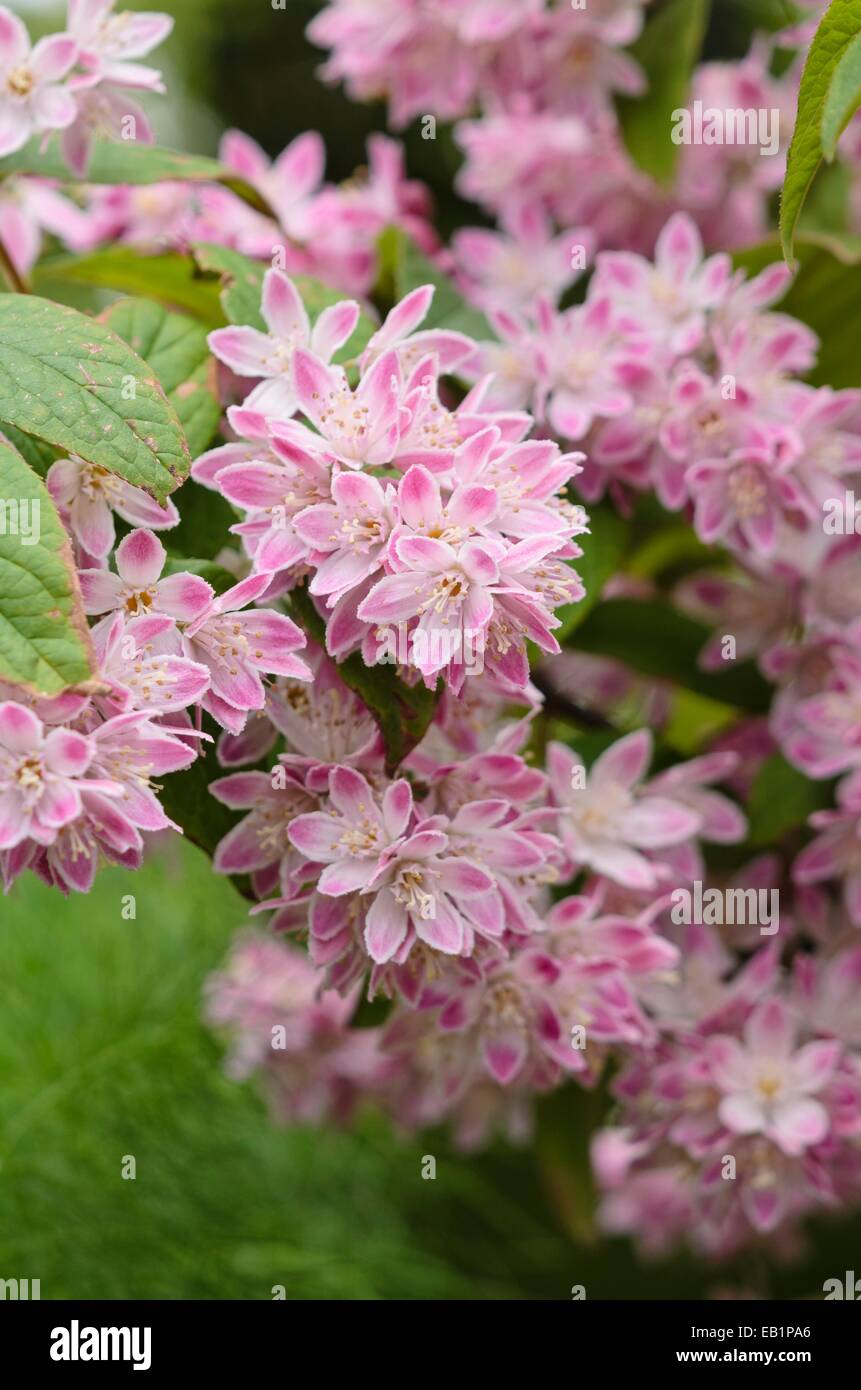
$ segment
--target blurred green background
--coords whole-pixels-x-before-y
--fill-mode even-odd
[[[273,1285],[284,1285],[288,1298],[569,1298],[571,1285],[584,1284],[590,1299],[706,1297],[731,1286],[766,1296],[821,1296],[822,1280],[859,1265],[861,1221],[815,1228],[808,1258],[776,1269],[754,1252],[730,1269],[714,1270],[688,1256],[643,1266],[623,1241],[576,1242],[564,1233],[562,1215],[585,1201],[585,1109],[596,1103],[572,1090],[553,1097],[542,1123],[542,1158],[500,1146],[477,1158],[453,1154],[441,1134],[404,1144],[370,1113],[351,1133],[274,1130],[253,1087],[233,1084],[221,1072],[221,1049],[200,1019],[202,985],[246,917],[244,903],[192,845],[176,843],[135,876],[106,870],[91,896],[64,901],[31,877],[0,905],[0,1278],[40,1278],[42,1298],[270,1298]],[[383,108],[356,108],[313,76],[320,57],[302,38],[312,0],[289,0],[286,13],[242,0],[167,0],[178,24],[162,59],[171,95],[150,104],[162,143],[212,153],[223,125],[238,123],[275,154],[298,132],[314,127],[327,136],[329,178],[343,178],[363,159],[365,134],[384,125]],[[415,127],[407,136],[409,170],[433,185],[445,231],[462,213],[450,190],[455,154],[447,137],[423,143]],[[746,0],[727,0],[709,38],[714,56],[744,51]],[[17,4],[36,32],[51,27],[53,6]],[[421,1157],[437,1156],[437,1180],[421,1180]],[[136,920],[122,918],[122,898],[135,894]],[[121,1178],[126,1154],[136,1159],[135,1181]],[[575,1177],[562,1191],[558,1185],[559,1163]]]

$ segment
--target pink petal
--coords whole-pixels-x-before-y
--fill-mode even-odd
[[[792,1018],[787,1007],[779,999],[773,998],[764,1002],[756,1008],[745,1026],[745,1039],[752,1052],[764,1057],[785,1058],[791,1050],[794,1033]]]
[[[648,767],[652,754],[652,738],[649,730],[643,729],[620,739],[597,758],[591,770],[590,781],[595,788],[614,784],[626,788],[631,788],[642,779]]]
[[[517,1030],[512,1029],[504,1032],[500,1031],[489,1035],[484,1042],[484,1054],[486,1065],[493,1079],[501,1085],[506,1085],[513,1081],[525,1064],[528,1054],[528,1042],[526,1036]]]
[[[441,516],[441,499],[439,485],[435,478],[422,466],[414,465],[406,472],[399,485],[398,494],[402,521],[409,527],[419,530],[433,524]]]
[[[464,936],[464,927],[463,920],[443,895],[437,895],[434,901],[434,915],[426,918],[412,914],[413,926],[417,936],[432,948],[445,954],[458,955],[463,950]]]
[[[346,300],[328,307],[321,312],[314,325],[311,335],[311,350],[326,361],[349,340],[357,324],[360,312],[360,306],[356,301]]]
[[[367,914],[364,935],[366,948],[372,960],[382,965],[391,959],[406,938],[408,924],[407,914],[402,904],[398,903],[390,889],[384,888],[377,895]]]
[[[795,1099],[780,1103],[776,1106],[771,1130],[774,1138],[784,1151],[791,1155],[799,1154],[807,1147],[823,1140],[829,1131],[829,1121],[827,1112],[819,1102],[809,1099]]]
[[[12,753],[27,753],[39,746],[42,736],[42,723],[34,713],[24,706],[13,702],[0,703],[0,744]]]
[[[261,377],[270,375],[274,352],[274,347],[271,337],[249,326],[232,326],[210,332],[207,340],[212,353],[236,374],[246,377]]]
[[[74,731],[59,728],[53,730],[47,735],[44,745],[44,756],[46,765],[53,772],[61,776],[80,776],[85,772],[93,757],[93,744],[87,737]]]
[[[155,584],[163,569],[166,556],[164,547],[154,534],[148,530],[143,529],[133,531],[123,539],[117,549],[116,560],[118,573],[129,586],[135,589],[143,589]]]
[[[30,56],[29,65],[34,75],[39,83],[60,81],[66,75],[75,62],[78,46],[73,36],[58,33],[39,40],[34,47]]]
[[[674,284],[680,284],[689,278],[701,261],[703,253],[702,242],[695,223],[687,214],[677,213],[670,218],[657,239],[655,250],[655,262]]]
[[[120,606],[124,587],[121,578],[107,569],[86,569],[78,571],[85,611],[91,616],[105,613]]]
[[[344,852],[341,843],[341,838],[344,832],[344,826],[337,818],[322,812],[314,812],[293,818],[287,830],[290,842],[310,860],[321,863],[334,862],[340,860]]]
[[[181,572],[160,581],[156,587],[157,602],[160,609],[168,615],[181,622],[193,622],[209,608],[214,596],[214,592],[210,585],[201,577],[187,572]]]
[[[308,316],[301,298],[294,284],[284,272],[276,268],[271,268],[264,275],[261,306],[264,319],[274,337],[290,341],[295,345],[307,343],[310,332]]]

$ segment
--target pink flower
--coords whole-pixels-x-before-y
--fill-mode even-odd
[[[386,626],[419,618],[411,637],[411,660],[427,679],[451,663],[462,667],[465,655],[483,649],[484,635],[493,613],[492,586],[499,581],[499,568],[492,549],[480,540],[467,540],[456,548],[442,540],[407,534],[394,543],[394,554],[402,572],[382,578],[358,607],[359,620]]]
[[[112,14],[116,0],[68,0],[68,32],[77,41],[79,62],[89,75],[124,86],[159,91],[164,91],[159,72],[130,61],[147,55],[171,33],[174,21],[170,15],[157,13],[141,13],[126,11],[119,14]]]
[[[107,556],[115,542],[114,512],[131,525],[156,530],[169,528],[178,524],[180,517],[173,502],[169,500],[164,507],[159,506],[146,493],[103,468],[71,455],[52,464],[45,481],[54,500],[68,515],[68,526],[86,554],[100,560]]]
[[[179,572],[164,579],[160,579],[166,560],[165,548],[150,530],[134,530],[126,536],[116,550],[117,574],[101,569],[84,569],[79,572],[85,609],[88,614],[99,614],[121,608],[130,617],[148,614],[161,614],[182,622],[191,622],[200,615],[212,600],[213,590],[205,580],[188,572]]]
[[[310,546],[295,525],[297,515],[331,497],[331,460],[287,440],[273,439],[256,452],[257,457],[239,461],[245,445],[225,445],[198,460],[196,477],[218,490],[233,505],[246,511],[246,519],[230,529],[240,536],[257,572],[271,574],[289,570],[302,574]],[[232,458],[238,459],[221,467],[222,462]],[[251,418],[263,419],[255,414]]]
[[[631,398],[626,386],[626,371],[629,363],[646,357],[651,349],[646,334],[624,336],[619,332],[618,311],[608,295],[590,297],[586,304],[557,315],[544,300],[538,307],[538,334],[534,343],[539,386],[537,403],[553,430],[563,437],[575,440],[583,438],[596,417],[615,417],[630,409]]]
[[[325,150],[322,138],[317,132],[307,132],[296,137],[272,163],[257,142],[238,130],[228,130],[221,139],[219,157],[223,163],[253,184],[265,197],[275,212],[281,225],[290,237],[304,240],[308,234],[307,217],[312,197],[322,180],[325,162]],[[265,249],[271,254],[272,230],[266,233]]]
[[[651,975],[678,966],[681,954],[677,947],[656,932],[651,923],[648,909],[636,919],[612,913],[601,914],[601,895],[587,896],[572,895],[556,902],[545,920],[554,941],[554,953],[562,959],[595,960],[610,960],[632,975]]]
[[[707,1051],[710,1076],[723,1094],[718,1113],[724,1124],[735,1134],[765,1134],[787,1155],[796,1155],[825,1138],[830,1126],[828,1112],[821,1102],[813,1098],[829,1080],[840,1057],[840,1044],[828,1041],[811,1042],[796,1050],[793,1042],[796,1030],[787,1007],[775,997],[756,1007],[744,1029],[744,1044],[728,1036],[715,1037]]]
[[[366,915],[365,944],[372,960],[382,964],[394,958],[403,961],[416,940],[443,954],[456,955],[469,952],[472,938],[470,920],[473,901],[492,889],[494,879],[470,859],[449,853],[449,840],[444,832],[420,827],[385,853],[363,892],[375,895]]]
[[[769,556],[777,546],[779,524],[788,511],[801,517],[810,512],[810,505],[795,481],[787,474],[793,460],[780,460],[773,452],[763,449],[736,449],[725,458],[708,458],[692,465],[686,476],[695,506],[694,524],[700,537],[708,543],[721,539],[740,538],[743,545],[755,551]]]
[[[528,309],[538,296],[545,295],[556,303],[566,287],[576,280],[591,261],[595,246],[595,237],[588,227],[573,228],[554,234],[547,216],[541,208],[526,204],[512,208],[503,221],[505,232],[497,232],[480,228],[464,228],[454,233],[451,247],[455,266],[471,291],[470,298],[485,308],[509,310]]]
[[[69,85],[75,87],[76,119],[62,132],[61,147],[64,159],[73,174],[82,180],[88,168],[94,142],[98,139],[128,139],[130,132],[139,144],[153,144],[155,139],[153,128],[144,108],[128,96],[127,86],[99,80],[94,74],[92,77],[72,78]],[[160,85],[153,90],[165,90]],[[152,71],[141,67],[142,72]],[[136,65],[126,64],[130,68]]]
[[[63,151],[70,168],[81,177],[85,173],[96,133],[128,138],[128,121],[133,120],[133,139],[151,144],[153,135],[149,120],[141,107],[129,99],[128,90],[166,91],[159,71],[131,60],[145,56],[168,36],[173,26],[173,18],[167,14],[123,12],[111,14],[116,0],[69,0],[69,30],[79,46],[78,61],[82,70],[71,79],[70,86],[75,90],[78,106],[78,117],[63,135]]]
[[[372,960],[382,965],[396,957],[401,964],[417,940],[447,955],[467,954],[472,940],[469,919],[471,900],[493,889],[493,878],[466,857],[453,855],[440,817],[410,829],[414,805],[409,784],[405,779],[390,784],[379,801],[364,777],[354,769],[339,767],[329,773],[330,810],[296,818],[289,830],[291,842],[312,861],[326,864],[317,886],[322,896],[341,897],[358,892],[368,898],[364,942]]]
[[[93,728],[90,738],[94,746],[92,769],[102,774],[118,786],[121,794],[114,808],[140,831],[153,832],[170,828],[180,830],[167,816],[158,799],[152,779],[187,768],[196,758],[195,750],[173,735],[166,726],[153,723],[147,711],[135,711],[118,715]]]
[[[297,399],[292,380],[293,354],[297,348],[308,348],[323,362],[329,362],[332,356],[351,336],[359,316],[359,304],[347,299],[321,311],[312,330],[304,304],[293,283],[281,270],[273,268],[266,272],[263,282],[261,311],[269,332],[246,326],[233,326],[217,330],[209,335],[208,341],[212,352],[238,375],[263,379],[244,401],[245,408],[286,420],[297,410]]]
[[[605,294],[653,328],[657,327],[675,353],[689,353],[699,346],[706,332],[706,313],[721,302],[729,286],[732,266],[728,255],[716,255],[704,261],[702,241],[693,219],[681,213],[670,218],[657,239],[653,263],[642,257],[623,252],[602,252],[598,255],[594,285],[589,292],[597,296]]]
[[[222,970],[207,982],[206,1016],[211,1025],[226,1032],[232,1043],[226,1070],[237,1081],[260,1068],[266,1092],[280,1121],[298,1123],[345,1123],[358,1102],[384,1079],[391,1068],[379,1050],[379,1031],[366,1029],[362,1038],[348,1027],[356,1002],[356,994],[345,999],[331,991],[320,992],[317,973],[303,952],[272,939],[248,934],[236,944]]]
[[[56,34],[39,40],[31,49],[29,36],[23,22],[4,6],[0,6],[0,157],[22,148],[33,134],[67,127],[74,121],[77,110],[75,99],[70,90],[61,84],[74,64],[77,56],[77,42],[70,33]]]
[[[570,1025],[567,1026],[562,967],[545,952],[529,949],[510,962],[496,961],[489,965],[484,979],[467,979],[451,993],[438,1016],[441,1032],[464,1034],[490,1078],[504,1087],[523,1079],[538,1090],[547,1089],[550,1082],[561,1074],[583,1072],[586,1068],[583,1050],[572,1047]]]
[[[289,861],[284,867],[281,880],[292,880],[293,873],[304,865],[304,856],[296,852],[288,834],[291,825],[297,818],[314,812],[317,803],[292,770],[284,769],[284,776],[277,783],[274,776],[261,771],[240,772],[211,782],[208,789],[217,800],[231,809],[249,812],[221,840],[216,849],[213,862],[216,872],[227,874],[255,873],[273,864],[282,865],[285,858]]]
[[[304,633],[285,615],[266,608],[255,608],[245,612],[239,611],[264,593],[269,584],[269,576],[250,576],[213,599],[209,607],[185,631],[182,639],[185,656],[209,669],[212,685],[201,701],[204,706],[229,732],[238,733],[243,729],[249,711],[261,709],[265,706],[266,693],[259,673],[264,672],[305,680],[312,680],[312,674],[303,660],[293,654],[307,644]]]
[[[332,769],[328,776],[329,808],[297,817],[288,828],[290,842],[311,862],[325,865],[318,883],[319,891],[325,895],[340,896],[365,887],[377,870],[381,855],[403,837],[413,813],[412,795],[408,781],[401,779],[388,786],[380,802],[363,775],[356,769],[338,766]]]
[[[158,614],[144,615],[127,621],[123,611],[105,618],[93,628],[92,633],[102,675],[113,687],[105,701],[112,714],[135,709],[154,714],[168,713],[198,702],[210,686],[210,675],[206,665],[179,654],[175,622],[170,616]]]
[[[29,838],[43,845],[53,843],[60,829],[76,819],[82,811],[81,792],[86,789],[112,797],[120,795],[122,789],[111,779],[86,777],[95,754],[95,745],[89,737],[62,727],[45,730],[41,720],[30,709],[13,702],[3,702],[0,706],[0,849],[10,850]]]
[[[855,926],[861,926],[861,784],[856,776],[843,782],[838,789],[839,809],[815,812],[810,817],[811,826],[821,832],[798,856],[793,866],[792,875],[795,883],[808,884],[843,878],[843,898],[847,913]]]
[[[365,465],[382,466],[392,462],[402,429],[408,421],[404,416],[401,403],[402,381],[397,354],[390,348],[378,358],[353,393],[342,368],[328,366],[318,357],[302,349],[296,349],[293,355],[293,378],[298,406],[320,434],[306,430],[305,448],[327,447],[338,461],[352,469]],[[299,444],[303,438],[294,430],[289,435],[281,430],[281,437],[294,437]]]
[[[389,483],[384,487],[373,477],[363,473],[342,473],[332,480],[332,501],[307,508],[297,515],[295,525],[298,534],[312,551],[308,562],[318,566],[309,586],[311,593],[325,596],[331,608],[342,595],[380,569],[394,524],[394,489]]]
[[[552,743],[548,751],[548,765],[554,801],[560,808],[560,834],[576,866],[589,867],[628,887],[653,889],[667,871],[644,856],[642,850],[661,850],[684,842],[701,830],[701,816],[675,800],[639,793],[636,784],[643,779],[651,754],[651,734],[644,729],[619,740],[597,759],[587,774],[577,754],[563,744]]]

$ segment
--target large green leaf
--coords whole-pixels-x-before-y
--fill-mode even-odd
[[[403,761],[424,736],[432,720],[439,696],[438,692],[430,691],[420,682],[410,687],[397,677],[391,665],[366,666],[358,652],[338,664],[338,672],[345,684],[356,693],[366,706],[379,726],[385,743],[387,769],[392,776]],[[305,588],[300,587],[292,591],[290,598],[295,617],[311,638],[321,646],[325,646],[325,626]]]
[[[831,161],[834,157],[839,138],[861,101],[861,33],[858,33],[846,49],[837,65],[824,105],[822,117],[821,140],[824,157]]]
[[[618,109],[623,135],[628,151],[638,166],[664,185],[672,183],[680,148],[671,138],[674,111],[682,109],[687,99],[691,75],[700,54],[709,14],[710,0],[666,0],[654,7],[639,38],[629,51],[644,70],[648,86],[644,96],[619,98]]]
[[[825,154],[832,155],[840,132],[857,107],[859,94],[857,38],[861,32],[861,0],[833,0],[819,26],[809,49],[800,84],[796,122],[789,151],[780,209],[781,242],[786,260],[792,260],[795,233],[801,209]]]
[[[861,356],[858,351],[857,323],[861,312],[861,236],[814,235],[805,233],[796,240],[797,273],[780,305],[781,309],[809,325],[820,338],[819,359],[807,378],[813,385],[830,385],[837,388],[861,385]],[[779,258],[781,248],[775,239],[736,253],[735,263],[753,275]]]
[[[0,300],[0,420],[116,474],[146,491],[161,504],[188,474],[190,454],[177,415],[149,366],[106,326],[67,307],[28,295],[1,295]]]
[[[86,681],[93,675],[93,655],[68,537],[44,484],[15,450],[0,442],[0,679],[45,694],[56,694],[71,685]]]
[[[186,315],[174,313],[147,299],[125,299],[111,306],[102,316],[104,321],[152,367],[180,420],[192,455],[196,457],[209,446],[218,426],[221,410],[216,390],[215,362],[209,351],[206,329]]]
[[[9,424],[4,422],[0,436],[7,441],[20,453],[29,466],[42,478],[46,476],[49,468],[58,456],[57,451],[44,442],[29,435]]]
[[[729,665],[727,671],[707,672],[700,669],[697,658],[708,637],[708,629],[659,600],[612,599],[598,605],[578,630],[573,646],[577,649],[611,657],[645,675],[675,683],[721,703],[760,713],[769,708],[771,688],[749,661]]]
[[[35,139],[19,151],[0,160],[0,178],[20,173],[37,175],[66,182],[118,185],[147,185],[168,181],[180,181],[190,183],[217,183],[227,188],[259,212],[274,217],[271,207],[260,192],[239,175],[213,159],[131,141],[101,141],[95,145],[84,179],[79,181],[69,170],[56,143],[42,151],[40,139]]]
[[[43,259],[34,270],[32,280],[34,290],[44,288],[49,295],[56,283],[82,284],[155,299],[168,306],[188,311],[212,329],[227,322],[219,298],[219,285],[214,277],[201,274],[190,257],[176,252],[147,255],[129,246],[113,245],[84,256],[63,255]]]

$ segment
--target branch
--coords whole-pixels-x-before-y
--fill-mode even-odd
[[[29,287],[18,271],[1,238],[0,239],[0,270],[12,290],[17,293],[29,293]]]
[[[530,679],[545,698],[544,708],[547,713],[565,719],[586,729],[614,732],[618,732],[615,726],[601,714],[596,711],[577,704],[556,689],[540,671],[533,670]]]

